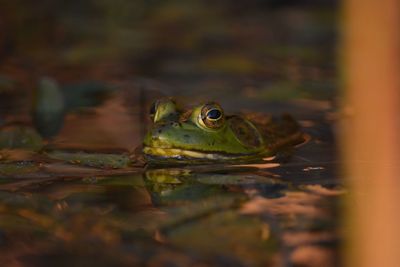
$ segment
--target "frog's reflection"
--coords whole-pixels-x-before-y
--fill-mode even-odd
[[[247,199],[256,194],[271,198],[280,197],[282,190],[288,186],[272,175],[271,173],[260,175],[249,172],[254,169],[249,167],[244,168],[242,167],[201,166],[196,168],[169,168],[147,169],[143,174],[144,183],[151,196],[152,201],[154,206],[171,205],[200,201],[204,199],[226,197],[238,199],[238,201]]]

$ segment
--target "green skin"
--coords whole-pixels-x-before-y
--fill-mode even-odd
[[[278,140],[271,140],[271,133],[266,138],[255,125],[244,117],[234,116],[224,116],[222,110],[218,104],[212,103],[206,105],[220,110],[222,114],[217,127],[211,127],[205,123],[204,113],[205,105],[200,105],[189,111],[180,111],[172,100],[167,99],[156,102],[152,117],[154,124],[143,140],[143,151],[145,156],[148,161],[157,163],[168,162],[187,163],[246,161],[273,155],[276,151],[275,147],[271,146],[271,142],[278,143]],[[290,139],[292,142],[295,134],[297,139],[301,134],[297,130],[297,124],[293,121],[296,125],[295,130],[283,135],[275,134],[272,136],[279,136],[280,140],[287,139],[280,144],[288,144]]]

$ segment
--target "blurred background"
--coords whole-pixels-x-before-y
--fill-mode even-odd
[[[125,115],[118,108],[122,103],[109,103],[114,108],[109,107],[101,111],[111,117],[103,123],[121,126],[128,117],[140,113],[140,104],[147,112],[149,103],[159,96],[177,96],[190,103],[214,100],[219,102],[230,112],[245,109],[266,112],[290,112],[286,106],[277,104],[297,101],[297,112],[301,112],[304,120],[317,116],[322,117],[326,115],[315,111],[335,109],[337,93],[337,31],[338,1],[261,1],[253,0],[244,2],[216,1],[104,1],[86,1],[80,4],[61,1],[42,1],[38,3],[19,1],[2,3],[0,18],[0,48],[2,84],[0,90],[3,113],[12,113],[12,117],[31,110],[41,79],[47,76],[63,87],[69,110],[82,106],[98,105],[108,92],[124,89]],[[145,132],[132,126],[119,141],[123,147],[136,147],[139,137],[132,138],[135,132]],[[55,129],[44,129],[46,136],[55,134],[61,126],[53,122]],[[50,123],[40,123],[42,128]]]

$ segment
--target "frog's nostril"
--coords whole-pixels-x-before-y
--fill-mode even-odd
[[[161,133],[162,135],[162,129],[158,128],[157,129],[153,129],[151,133],[151,135],[152,139],[156,139],[158,138]]]

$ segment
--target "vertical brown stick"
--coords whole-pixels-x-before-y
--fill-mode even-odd
[[[349,0],[344,2],[344,62],[343,69],[346,87],[346,102],[345,106],[349,112],[349,118],[345,125],[345,134],[343,141],[346,163],[346,172],[351,189],[346,217],[347,221],[346,233],[349,241],[346,252],[346,260],[347,266],[375,267],[380,266],[390,267],[400,266],[400,106],[400,1],[394,0]]]

